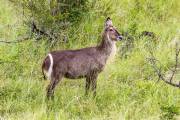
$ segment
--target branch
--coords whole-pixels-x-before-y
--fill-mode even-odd
[[[23,37],[25,38],[18,39],[14,41],[5,41],[7,40],[0,41],[0,43],[7,43],[5,44],[18,43],[23,42],[28,40],[32,37]]]
[[[49,33],[38,28],[34,21],[33,20],[31,25],[32,31],[33,33],[37,33],[37,34],[45,36],[49,38],[49,40],[53,40],[58,38],[57,37],[55,34],[51,33]]]
[[[178,63],[178,59],[180,52],[180,48],[178,48],[177,44],[176,46],[176,51],[175,60],[175,64],[172,71],[171,76],[170,78],[166,79],[162,73],[161,68],[158,67],[156,63],[157,60],[156,59],[154,56],[152,51],[150,51],[151,57],[150,59],[149,57],[149,62],[150,62],[152,66],[159,78],[160,79],[166,83],[170,85],[175,87],[179,87],[180,89],[180,80],[179,83],[173,83],[173,79],[175,75],[175,74],[177,71]]]
[[[152,38],[156,38],[156,37],[155,33],[147,31],[143,31],[139,36],[140,38],[144,36],[146,36]]]
[[[32,24],[32,32],[35,33],[40,34],[38,35],[43,35],[49,38],[50,40],[57,39],[57,36],[53,35],[55,34],[50,34],[45,31],[38,29],[35,23],[33,21]],[[4,43],[8,44],[17,43],[23,42],[28,40],[32,37],[28,36],[26,37],[20,38],[16,40],[12,41],[0,40],[0,43]]]
[[[170,78],[170,80],[171,82],[174,76],[176,71],[177,71],[178,63],[178,59],[180,51],[180,49],[177,49],[176,47],[176,53],[175,60],[176,62],[174,66],[174,70],[172,70],[172,74]]]
[[[149,62],[150,62],[152,66],[159,78],[158,81],[161,79],[161,80],[165,80],[164,75],[162,73],[161,68],[158,68],[156,62],[157,60],[154,58],[149,58]],[[153,55],[153,57],[154,57],[154,56]]]

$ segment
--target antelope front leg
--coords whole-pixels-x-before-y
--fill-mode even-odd
[[[92,82],[92,87],[93,95],[95,98],[96,94],[96,90],[97,84],[97,79],[93,79]]]
[[[92,77],[91,81],[93,94],[94,98],[96,95],[97,79],[98,75],[99,74],[95,73],[93,75],[92,73],[91,79]]]
[[[85,92],[86,97],[87,96],[90,88],[91,81],[89,77],[86,77]]]

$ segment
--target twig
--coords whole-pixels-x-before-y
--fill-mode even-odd
[[[13,41],[5,41],[7,40],[0,41],[0,43],[5,43],[9,44],[14,43],[18,43],[26,41],[30,39],[32,37],[26,37]]]
[[[58,38],[57,37],[55,34],[51,33],[49,33],[38,28],[34,21],[32,21],[32,27],[31,25],[32,29],[32,32],[35,33],[40,34],[38,35],[43,35],[49,38],[49,40],[53,40]]]
[[[155,71],[156,75],[157,74],[159,78],[160,79],[166,83],[170,85],[175,87],[179,87],[180,89],[180,80],[179,83],[173,83],[173,79],[175,75],[175,74],[177,71],[178,63],[178,59],[180,52],[180,47],[179,49],[177,45],[176,44],[176,49],[175,60],[175,64],[172,71],[171,76],[170,78],[166,79],[165,78],[163,74],[162,75],[162,71],[161,68],[157,67],[156,61],[157,61],[155,57],[154,56],[152,51],[150,51],[151,58],[148,58],[150,63],[151,63],[152,66]]]

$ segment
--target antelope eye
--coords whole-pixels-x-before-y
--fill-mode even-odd
[[[113,29],[110,29],[110,31],[113,31]]]

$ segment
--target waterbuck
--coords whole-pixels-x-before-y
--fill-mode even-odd
[[[85,95],[86,93],[87,95],[90,88],[90,85],[94,95],[95,97],[96,93],[96,87],[97,83],[96,82],[98,75],[103,69],[108,59],[116,50],[116,43],[118,40],[122,40],[122,37],[116,29],[117,28],[113,27],[112,20],[108,17],[106,21],[105,22],[105,27],[104,31],[102,35],[102,40],[100,44],[94,47],[90,47],[76,50],[66,50],[56,51],[50,52],[46,58],[44,60],[42,67],[43,74],[46,73],[46,75],[50,81],[50,83],[47,88],[47,97],[49,98],[53,96],[56,85],[61,81],[63,77],[73,79],[82,78],[86,78],[85,91]]]

